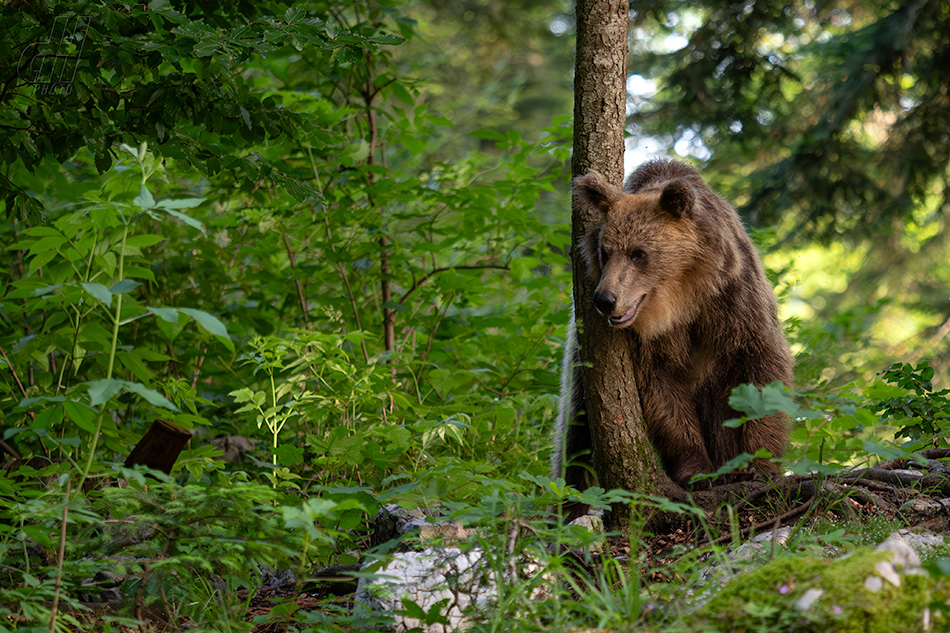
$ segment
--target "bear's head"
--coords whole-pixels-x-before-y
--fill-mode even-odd
[[[694,217],[697,193],[687,178],[672,179],[633,194],[625,193],[595,171],[574,180],[573,193],[575,204],[600,217],[599,227],[585,236],[580,245],[588,273],[597,283],[593,300],[597,309],[613,327],[634,329],[644,337],[649,338],[668,332],[677,324],[690,321],[697,310],[696,297],[698,277],[703,275],[703,247]]]

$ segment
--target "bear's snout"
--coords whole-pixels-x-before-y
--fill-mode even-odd
[[[598,291],[594,293],[593,301],[596,308],[602,315],[609,317],[611,316],[615,308],[617,302],[617,298],[615,294],[609,291]]]

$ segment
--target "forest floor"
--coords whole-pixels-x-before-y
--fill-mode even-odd
[[[783,478],[769,482],[755,481],[716,487],[692,494],[692,501],[706,512],[704,521],[687,520],[684,515],[670,514],[638,538],[633,552],[628,536],[609,536],[609,549],[597,560],[583,564],[592,572],[608,557],[627,562],[639,557],[643,583],[692,583],[696,577],[683,576],[676,562],[689,552],[714,544],[729,549],[748,541],[751,537],[787,527],[806,533],[820,522],[859,527],[873,522],[890,530],[902,528],[950,537],[950,476],[942,462],[932,461],[926,465],[896,459],[869,469],[826,477],[807,476]],[[339,616],[350,612],[356,583],[352,577],[333,582],[279,582],[250,594],[246,589],[237,592],[229,609],[234,615],[242,611],[246,629],[257,633],[285,632],[300,612],[321,612],[338,623],[347,621]],[[147,623],[139,628],[118,626],[113,630],[152,632],[188,629],[188,621],[172,621],[158,609],[147,609],[139,615]],[[74,615],[82,622],[99,622],[116,614],[114,605],[89,605],[93,611]],[[926,457],[947,457],[950,452],[943,449]]]

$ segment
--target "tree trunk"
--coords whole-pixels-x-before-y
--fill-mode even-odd
[[[590,279],[577,247],[579,237],[597,228],[600,218],[573,205],[572,220],[574,306],[580,355],[583,366],[581,376],[593,446],[593,459],[599,485],[607,489],[621,489],[644,494],[659,494],[677,489],[658,466],[643,423],[638,393],[632,371],[632,357],[636,352],[634,338],[629,332],[612,329],[593,307],[592,298],[596,281]],[[593,169],[598,171],[613,183],[619,185],[623,176],[624,131],[626,115],[626,83],[628,2],[620,0],[578,0],[577,5],[577,34],[572,174],[576,178]],[[628,507],[615,507],[604,517],[609,529],[625,528],[630,519]]]
[[[125,462],[126,468],[139,464],[170,474],[171,470],[188,441],[192,438],[192,433],[166,420],[155,419],[147,432],[133,449]]]

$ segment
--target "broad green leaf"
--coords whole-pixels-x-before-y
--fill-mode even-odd
[[[753,385],[747,384],[740,385],[734,389],[729,399],[729,405],[735,410],[746,414],[749,418],[756,419],[782,412],[794,417],[798,415],[800,409],[784,391],[784,385],[777,381],[760,389]]]
[[[55,291],[62,287],[62,284],[56,284],[54,285],[45,287],[33,290],[33,296],[41,296]]]
[[[94,432],[97,412],[80,402],[70,400],[64,403],[64,409],[69,419],[81,429],[89,433]]]
[[[516,414],[515,410],[509,407],[503,406],[497,408],[495,411],[498,423],[503,424],[510,424],[515,421]]]
[[[142,285],[140,282],[128,279],[123,279],[118,282],[111,288],[109,290],[113,295],[124,294],[129,292]]]
[[[195,57],[207,57],[213,55],[221,46],[221,42],[214,39],[208,39],[199,42],[194,46],[193,50]]]
[[[32,244],[29,250],[29,254],[32,256],[51,251],[56,252],[59,248],[61,246],[67,242],[67,238],[61,235],[45,236]]]
[[[132,278],[145,279],[149,281],[155,282],[155,276],[153,271],[147,268],[136,266],[126,266],[124,270],[125,276],[127,278]]]
[[[411,107],[415,107],[415,99],[408,89],[400,82],[396,81],[391,86],[394,95],[403,103]]]
[[[30,525],[25,525],[21,528],[25,534],[26,534],[40,545],[44,547],[52,547],[52,542],[48,534],[44,530],[39,527]]]
[[[234,398],[236,403],[241,403],[251,401],[254,393],[250,388],[245,388],[247,387],[232,391],[228,394]]]
[[[908,390],[898,386],[885,384],[883,381],[875,381],[866,391],[867,396],[874,400],[888,400],[905,397],[910,393]]]
[[[99,301],[111,307],[112,292],[102,284],[91,282],[84,282],[80,284],[87,292]]]
[[[175,209],[179,209],[192,208],[196,207],[204,202],[207,198],[184,198],[180,199],[167,199],[162,201],[157,204],[157,207],[168,210]]]
[[[137,205],[142,209],[145,210],[153,208],[155,205],[155,199],[144,183],[140,186],[140,190],[138,195],[132,202]]]
[[[177,324],[179,320],[179,314],[177,310],[173,308],[151,307],[146,307],[147,310],[156,316],[167,322]]]
[[[178,410],[176,406],[155,390],[146,387],[140,383],[130,381],[111,379],[101,379],[88,382],[91,405],[95,406],[106,403],[123,390],[135,393],[153,405],[176,411]]]
[[[117,360],[125,367],[129,369],[136,378],[144,382],[150,379],[149,373],[143,362],[136,354],[137,350],[133,349],[132,351],[119,351],[116,356]]]
[[[36,414],[31,426],[36,429],[57,429],[63,421],[63,409],[58,406],[54,406]]]
[[[907,459],[914,459],[915,456],[913,452],[902,447],[892,444],[887,445],[867,439],[861,440],[862,450],[868,454],[877,456],[885,460],[898,459],[902,458]]]
[[[126,241],[127,246],[144,247],[151,246],[165,240],[166,238],[162,236],[151,234],[145,234],[141,235],[129,236]],[[163,201],[160,206],[165,204]]]
[[[230,339],[226,328],[222,322],[212,315],[200,310],[188,308],[178,308],[179,311],[191,317],[208,332],[217,337],[227,346],[229,350],[234,351],[233,344]]]
[[[498,141],[504,141],[505,137],[503,134],[497,131],[488,129],[481,129],[470,133],[470,136],[478,139]]]
[[[169,208],[164,209],[168,214],[197,229],[204,232],[205,228],[203,223],[175,209]]]
[[[151,0],[148,9],[149,13],[154,14],[158,14],[172,22],[177,24],[181,24],[187,22],[188,18],[174,9],[169,0]]]
[[[147,387],[140,383],[128,381],[123,381],[123,385],[127,390],[137,394],[151,404],[175,411],[179,410],[176,406],[161,394],[155,390]]]
[[[87,382],[91,406],[98,406],[107,402],[121,391],[123,385],[121,380],[109,379],[100,379]]]

